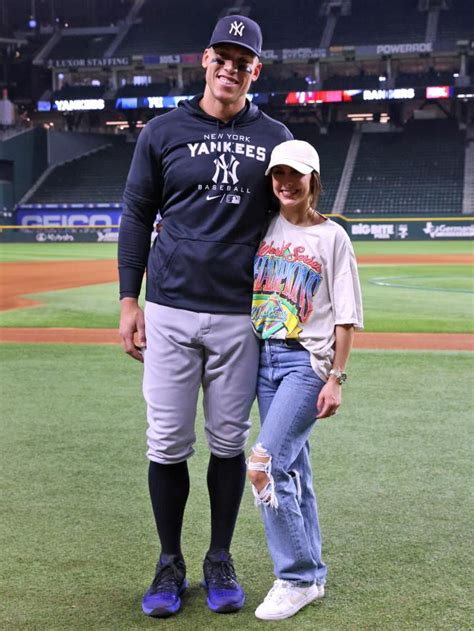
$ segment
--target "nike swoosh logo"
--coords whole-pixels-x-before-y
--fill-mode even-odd
[[[217,195],[213,196],[208,195],[206,198],[206,200],[210,200],[215,199],[221,197],[221,195]]]

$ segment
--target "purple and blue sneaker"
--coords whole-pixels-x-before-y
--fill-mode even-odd
[[[207,591],[207,603],[210,610],[219,613],[228,613],[235,612],[241,609],[245,601],[245,594],[237,579],[231,555],[227,550],[223,550],[215,552],[208,552],[205,558],[203,566],[204,579],[202,584]]]
[[[187,587],[188,583],[185,577],[186,573],[186,569],[184,561],[181,556],[162,554],[158,562],[154,579],[150,587],[145,594],[142,601],[142,609],[145,614],[152,617],[168,617],[180,610],[181,604],[181,596]]]

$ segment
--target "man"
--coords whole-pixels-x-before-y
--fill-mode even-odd
[[[237,580],[229,550],[245,481],[244,449],[249,429],[249,413],[254,398],[259,349],[250,324],[253,260],[270,201],[264,174],[273,146],[292,137],[288,130],[247,102],[246,94],[261,72],[261,28],[246,16],[230,15],[219,20],[201,60],[207,77],[204,94],[182,103],[176,110],[151,120],[140,134],[126,185],[119,243],[119,263],[121,298],[120,331],[126,353],[145,363],[143,390],[147,405],[148,432],[149,488],[161,549],[155,577],[143,599],[142,610],[148,615],[162,618],[180,610],[180,597],[187,585],[186,570],[181,548],[181,529],[189,488],[187,460],[193,453],[195,413],[199,388],[203,386],[205,429],[211,453],[207,476],[211,510],[211,541],[203,566],[208,608],[219,613],[237,611],[244,604],[245,595]],[[148,269],[145,314],[137,304],[145,265]],[[162,216],[162,227],[150,251],[150,235],[158,208]]]

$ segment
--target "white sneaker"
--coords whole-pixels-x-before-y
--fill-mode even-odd
[[[324,585],[313,585],[305,587],[298,586],[291,582],[279,579],[278,578],[265,598],[263,603],[259,605],[255,612],[256,617],[263,620],[275,620],[284,619],[292,616],[309,603],[324,596]]]

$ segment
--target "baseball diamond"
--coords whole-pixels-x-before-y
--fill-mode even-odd
[[[26,297],[30,294],[105,283],[113,283],[117,277],[115,261],[106,259],[102,260],[62,261],[58,262],[48,261],[30,263],[23,261],[18,263],[8,262],[0,263],[0,311],[39,306],[42,300]],[[473,350],[473,338],[472,334],[452,333],[388,333],[364,331],[356,334],[354,346],[358,348],[441,350]],[[119,344],[119,338],[116,328],[110,329],[41,327],[36,329],[27,327],[17,328],[10,326],[2,329],[0,319],[0,342],[87,343]],[[358,261],[361,266],[378,264],[394,266],[399,270],[402,265],[464,265],[471,266],[474,262],[474,255],[457,253],[449,254],[366,255],[358,255]]]
[[[143,629],[259,631],[267,619],[286,629],[333,631],[473,630],[472,519],[474,369],[474,0],[90,0],[0,0],[0,380],[1,538],[0,615],[2,629],[91,630]]]

